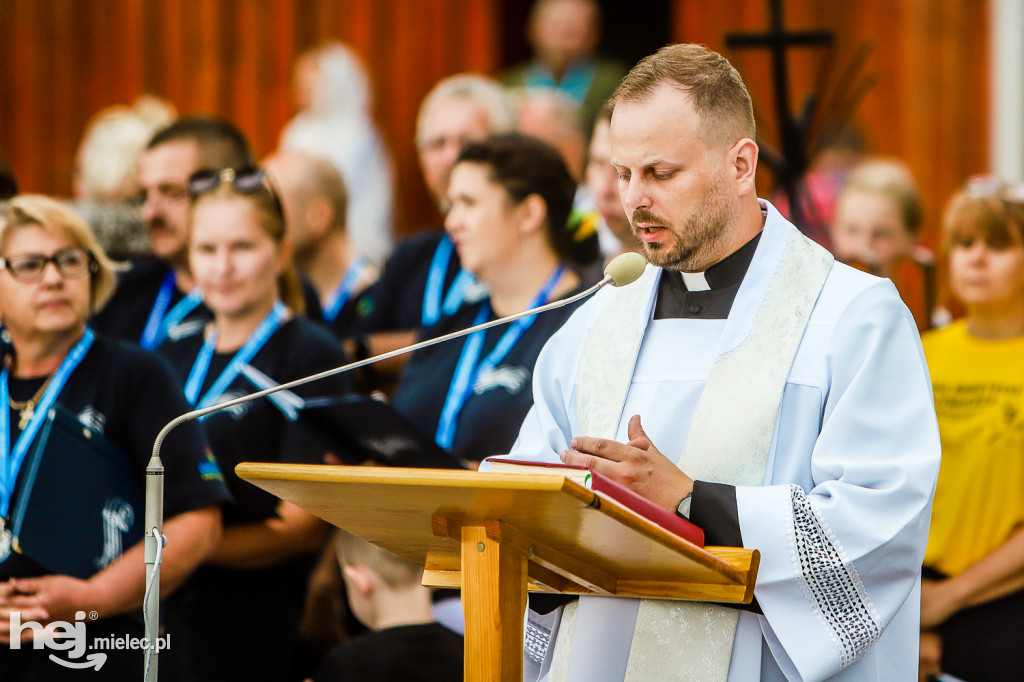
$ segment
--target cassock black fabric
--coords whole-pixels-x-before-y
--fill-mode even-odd
[[[752,259],[760,238],[759,233],[735,252],[705,271],[704,276],[710,289],[705,291],[688,291],[679,272],[665,271],[660,280],[653,319],[727,319],[739,288]]]

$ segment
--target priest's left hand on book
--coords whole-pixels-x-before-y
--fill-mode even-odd
[[[613,440],[583,436],[575,436],[569,445],[574,449],[562,451],[560,458],[566,464],[584,466],[608,477],[650,500],[670,512],[675,512],[679,502],[693,490],[693,480],[659,451],[644,432],[639,415],[632,415],[626,431],[630,441],[624,444]]]

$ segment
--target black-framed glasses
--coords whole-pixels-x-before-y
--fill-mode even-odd
[[[1006,182],[993,175],[977,175],[969,178],[964,185],[964,192],[969,197],[977,199],[992,196],[1015,203],[1024,204],[1024,182]]]
[[[190,176],[187,183],[187,187],[190,197],[194,200],[200,196],[216,189],[222,184],[228,183],[236,191],[243,194],[254,194],[265,189],[270,196],[279,215],[284,218],[283,208],[278,194],[265,170],[258,167],[244,167],[242,168],[227,168],[220,170],[214,170],[206,169],[197,171]]]
[[[57,251],[49,256],[41,254],[23,254],[10,257],[0,257],[0,268],[7,269],[15,280],[25,283],[32,283],[41,280],[48,264],[52,262],[61,275],[66,278],[76,278],[84,276],[92,270],[95,259],[91,252],[83,248],[77,247],[68,247]]]

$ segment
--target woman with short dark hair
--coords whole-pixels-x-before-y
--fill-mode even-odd
[[[452,169],[449,190],[450,209],[444,225],[457,250],[463,267],[475,276],[479,286],[459,311],[423,332],[423,338],[430,338],[515,313],[574,294],[580,289],[579,279],[569,266],[575,259],[577,245],[567,225],[576,187],[560,155],[549,145],[533,137],[515,133],[498,135],[466,144]],[[531,376],[540,349],[577,306],[571,305],[416,352],[405,370],[394,400],[395,407],[444,448],[463,459],[476,463],[489,455],[508,452],[532,403]]]

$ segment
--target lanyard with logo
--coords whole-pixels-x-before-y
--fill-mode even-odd
[[[144,349],[153,350],[159,347],[166,339],[169,331],[183,321],[202,301],[201,292],[196,288],[181,300],[168,312],[168,308],[175,288],[175,276],[172,270],[165,277],[151,311],[139,343]]]
[[[352,297],[356,290],[367,264],[364,258],[358,257],[351,263],[338,287],[334,290],[323,306],[323,317],[325,322],[332,323],[336,320],[340,312]]]
[[[475,331],[464,343],[444,404],[435,437],[436,442],[443,448],[451,448],[455,435],[457,418],[469,397],[477,376],[496,367],[505,357],[535,320],[536,314],[515,321],[501,337],[495,347],[483,360],[479,360],[487,330]],[[544,284],[538,294],[528,305],[527,309],[545,304],[564,271],[564,266],[560,264]],[[474,321],[473,326],[486,322],[491,313],[490,303],[484,301]]]
[[[185,397],[192,406],[203,405],[221,396],[239,374],[244,366],[254,357],[281,325],[287,314],[287,308],[279,300],[246,342],[234,355],[228,365],[199,402],[199,394],[212,361],[215,350],[217,337],[215,330],[206,338],[187,379],[185,389]]]
[[[83,336],[63,360],[33,411],[32,417],[17,439],[12,449],[10,415],[8,407],[9,399],[8,371],[5,367],[0,374],[0,446],[0,517],[6,517],[19,471],[32,442],[71,374],[75,370],[90,348],[94,340],[94,332],[87,327]]]
[[[446,316],[455,313],[461,305],[467,291],[471,287],[475,280],[472,274],[464,270],[460,270],[448,291],[447,295],[443,295],[444,281],[455,246],[446,233],[439,243],[432,258],[425,289],[422,308],[421,323],[424,328],[431,326],[441,318],[442,313]]]

